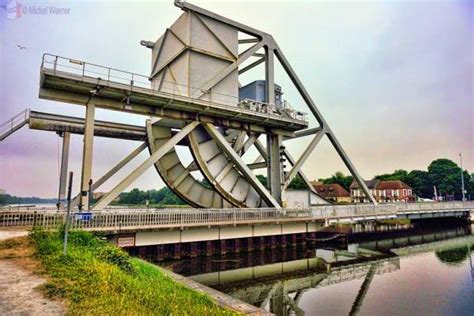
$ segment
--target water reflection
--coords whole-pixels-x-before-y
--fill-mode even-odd
[[[210,286],[230,295],[279,315],[379,315],[383,314],[396,315],[419,314],[474,315],[473,291],[474,273],[471,256],[474,245],[474,237],[469,226],[459,226],[448,229],[430,228],[420,228],[393,234],[374,234],[362,237],[355,235],[351,236],[347,245],[318,245],[280,250],[265,251],[248,254],[229,255],[222,257],[198,258],[168,263],[168,267],[199,282]]]
[[[450,249],[440,249],[435,251],[436,257],[442,262],[448,265],[453,266],[460,266],[465,261],[469,258],[471,258],[470,253],[471,252],[470,245],[466,245],[460,246]]]

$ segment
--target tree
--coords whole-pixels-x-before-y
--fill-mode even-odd
[[[462,194],[461,189],[460,181],[461,177],[461,168],[454,162],[448,159],[443,158],[432,161],[428,167],[428,171],[431,178],[432,183],[436,186],[438,191],[440,195],[453,194],[455,199],[461,199]],[[467,171],[464,175],[468,175]]]
[[[468,185],[466,186],[467,194],[467,198],[474,199],[474,173],[471,173],[469,176],[469,181],[467,183]]]
[[[260,175],[256,175],[256,178],[261,182],[264,187],[268,188],[267,177],[263,176],[265,175],[258,174]]]
[[[405,177],[403,181],[413,189],[414,194],[420,197],[425,198],[432,198],[434,194],[433,190],[433,186],[430,175],[427,171],[417,170],[413,170]]]
[[[147,200],[147,196],[146,192],[142,191],[137,188],[133,188],[129,193],[125,192],[121,194],[120,193],[119,202],[121,204],[145,204],[146,198]]]
[[[318,179],[325,184],[336,184],[336,183],[340,185],[348,191],[350,191],[350,186],[353,181],[353,177],[349,175],[348,176],[344,175],[344,173],[340,171],[337,171],[336,173],[329,178],[325,179]]]
[[[132,189],[130,192],[125,192],[120,195],[118,204],[139,205],[145,205],[147,198],[151,204],[166,205],[187,205],[166,186],[158,190],[141,191],[137,188]]]
[[[298,174],[297,176],[295,176],[288,186],[289,189],[293,189],[298,190],[303,189],[307,189],[306,183],[303,180]],[[268,184],[267,177],[259,174],[260,175],[256,175],[256,178],[267,188],[268,188]]]
[[[397,169],[391,174],[384,174],[375,176],[375,178],[384,181],[388,181],[399,180],[405,182],[405,178],[407,177],[408,173],[406,170],[401,169]]]
[[[299,175],[295,176],[288,186],[289,189],[300,190],[308,189],[307,185]]]

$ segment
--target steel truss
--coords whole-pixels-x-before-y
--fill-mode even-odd
[[[171,97],[163,107],[164,95],[152,93],[157,98],[151,101],[147,95],[151,90],[134,87],[133,73],[130,87],[102,79],[84,76],[85,63],[68,59],[72,63],[82,64],[82,77],[56,71],[57,55],[53,70],[42,68],[42,78],[40,97],[71,103],[86,105],[86,117],[81,128],[84,138],[80,193],[72,202],[82,209],[100,210],[107,206],[148,168],[154,165],[167,185],[186,202],[195,207],[270,207],[277,208],[286,207],[286,189],[297,174],[314,193],[311,184],[301,168],[323,137],[327,137],[346,166],[369,200],[376,205],[375,200],[339,142],[274,39],[270,34],[255,29],[186,2],[175,1],[175,5],[199,18],[202,24],[220,41],[218,36],[203,22],[202,16],[228,25],[252,37],[247,39],[239,40],[239,44],[253,44],[239,55],[226,48],[233,57],[213,56],[227,60],[229,64],[192,92],[192,102],[183,97]],[[274,69],[276,61],[282,66],[318,123],[318,127],[295,131],[298,124],[286,130],[281,123],[284,118],[263,118],[261,113],[254,117],[242,109],[243,117],[235,108],[225,107],[225,112],[218,114],[212,102],[191,116],[171,108],[173,102],[194,111],[204,103],[199,99],[236,71],[241,74],[263,64],[265,68],[266,104],[276,105]],[[113,175],[147,146],[143,143],[115,166],[95,183],[91,181],[92,169],[93,137],[98,124],[94,120],[96,106],[128,112],[147,114],[161,118],[148,121],[145,139],[152,155],[119,183],[93,206],[89,205],[92,192]],[[311,135],[314,137],[298,159],[294,159],[283,145],[284,141]],[[69,138],[69,131],[64,134],[59,200],[64,197],[65,179]],[[187,166],[182,165],[174,149],[177,144],[189,146],[195,162]],[[261,155],[253,163],[247,164],[240,158],[254,145]],[[267,168],[268,189],[255,178],[252,169]],[[183,42],[184,48],[178,54],[195,48],[186,45],[171,29],[167,30],[160,45],[159,55],[166,39],[172,37]],[[205,187],[190,174],[199,169],[211,185],[211,189]],[[143,132],[130,128],[128,139],[139,140],[144,139]],[[155,63],[152,70],[152,77],[158,75],[172,59],[159,67]],[[287,174],[283,166],[284,159],[289,161],[292,167]],[[252,57],[260,58],[244,67],[238,68]],[[266,134],[266,147],[261,143],[257,137]],[[114,99],[114,95],[121,91],[125,94],[121,100]],[[153,47],[154,43],[141,41],[147,47]],[[160,108],[154,108],[144,101],[153,102]],[[58,90],[62,79],[65,83],[63,90]],[[223,116],[233,112],[237,113],[223,120]],[[273,120],[272,125],[264,126],[266,120]],[[214,125],[219,125],[224,129],[222,134]],[[220,168],[211,167],[218,162]],[[74,82],[80,83],[76,89]]]

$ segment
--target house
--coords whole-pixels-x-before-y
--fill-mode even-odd
[[[399,180],[392,180],[382,181],[377,179],[373,179],[368,181],[364,181],[369,190],[370,194],[372,194],[377,202],[381,203],[388,202],[410,202],[415,201],[412,188],[403,182]],[[362,190],[357,182],[353,181],[350,187],[350,193],[352,202],[357,203],[365,203],[369,202]]]
[[[339,184],[337,183],[332,184],[328,184],[312,183],[313,187],[319,195],[331,202],[340,203],[351,203],[352,201],[351,196],[347,190]]]
[[[358,183],[354,180],[351,184],[350,187],[350,193],[351,199],[353,203],[366,203],[370,202],[365,195],[363,191],[360,187]],[[368,181],[364,180],[364,181],[366,185],[369,190],[370,194],[374,195],[373,193],[376,185],[381,181],[377,179],[373,179]]]
[[[376,187],[375,194],[376,200],[379,202],[411,202],[415,201],[415,197],[413,194],[412,188],[403,182],[399,180],[393,180],[391,181],[380,181]]]

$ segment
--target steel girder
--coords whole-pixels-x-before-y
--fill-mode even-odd
[[[265,50],[265,57],[266,95],[267,102],[274,103],[275,98],[274,93],[274,56],[277,59],[291,80],[320,126],[317,134],[313,140],[303,153],[302,157],[298,159],[286,178],[282,179],[283,173],[280,158],[277,154],[281,144],[281,138],[275,137],[270,133],[267,133],[268,145],[267,150],[269,162],[267,172],[271,193],[276,199],[280,199],[281,195],[281,191],[284,191],[323,136],[327,136],[333,146],[353,177],[360,186],[367,197],[373,204],[378,204],[370,193],[365,183],[339,142],[315,104],[273,37],[269,34],[217,14],[194,5],[187,2],[176,0],[175,5],[185,11],[190,11],[229,25],[235,27],[240,31],[254,37],[240,43],[255,43],[253,47],[244,52],[242,62],[249,57],[257,52],[262,46]],[[261,61],[252,64],[242,69],[242,71],[247,71],[261,63]],[[213,78],[212,83],[217,83],[219,78]],[[226,74],[224,71],[219,79],[225,78]],[[209,85],[205,87],[210,88],[213,86]]]

